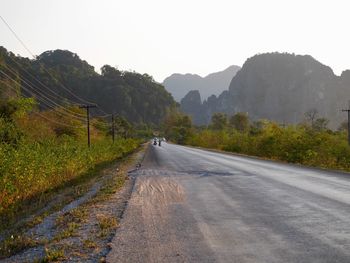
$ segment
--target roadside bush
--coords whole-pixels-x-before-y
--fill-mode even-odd
[[[224,129],[219,131],[212,129],[204,129],[197,132],[187,139],[186,143],[190,145],[223,150],[238,153],[257,156],[272,159],[318,167],[334,169],[338,169],[350,171],[350,148],[347,144],[347,139],[346,132],[334,132],[324,129],[316,129],[303,125],[292,125],[282,128],[278,124],[264,120],[253,124],[249,131],[245,132],[239,131],[235,129]]]

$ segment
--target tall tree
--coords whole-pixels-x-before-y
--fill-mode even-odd
[[[212,115],[211,124],[211,128],[215,130],[222,130],[227,127],[228,120],[227,119],[227,115],[224,113],[215,113]]]
[[[249,127],[249,119],[247,113],[239,112],[229,118],[231,119],[229,121],[229,122],[232,127],[241,132],[245,132],[248,131]]]

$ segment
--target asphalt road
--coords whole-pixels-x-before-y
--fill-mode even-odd
[[[273,162],[217,153],[164,143],[161,147],[151,145],[146,154],[142,167],[137,173],[137,177],[133,192],[119,229],[111,244],[112,249],[107,258],[108,262],[292,262],[350,262],[350,175],[334,172],[329,172]]]

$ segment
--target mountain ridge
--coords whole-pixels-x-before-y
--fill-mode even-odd
[[[320,117],[324,117],[330,120],[330,127],[335,128],[344,120],[346,116],[340,112],[340,108],[346,107],[348,98],[350,100],[350,71],[346,70],[339,76],[335,75],[332,69],[318,61],[309,55],[299,55],[275,52],[269,53],[259,54],[247,59],[242,68],[233,78],[228,89],[219,95],[203,101],[201,105],[201,114],[207,116],[205,122],[196,124],[208,124],[211,116],[214,112],[221,112],[231,115],[238,112],[247,112],[252,120],[256,120],[265,118],[279,122],[294,123],[298,123],[303,121],[305,112],[313,108],[317,109]],[[188,111],[188,113],[193,115],[194,109]],[[199,118],[193,116],[195,120]]]
[[[172,94],[176,101],[180,102],[183,97],[191,90],[198,90],[200,93],[202,98],[205,99],[214,94],[219,95],[223,90],[227,89],[233,76],[234,76],[241,67],[234,65],[232,65],[221,71],[210,73],[203,77],[197,74],[189,73],[175,73],[164,79],[163,84],[168,91]]]

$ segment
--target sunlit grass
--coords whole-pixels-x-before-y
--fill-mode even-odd
[[[22,143],[16,147],[12,147],[4,144],[0,144],[0,214],[5,216],[0,218],[7,218],[18,210],[23,202],[30,200],[41,195],[73,180],[79,179],[82,175],[87,176],[94,173],[94,169],[100,164],[113,161],[124,156],[138,147],[138,141],[131,139],[122,139],[118,140],[113,144],[108,140],[101,140],[94,143],[90,149],[87,148],[85,142],[78,141],[68,137],[57,140],[51,140],[29,143]]]

